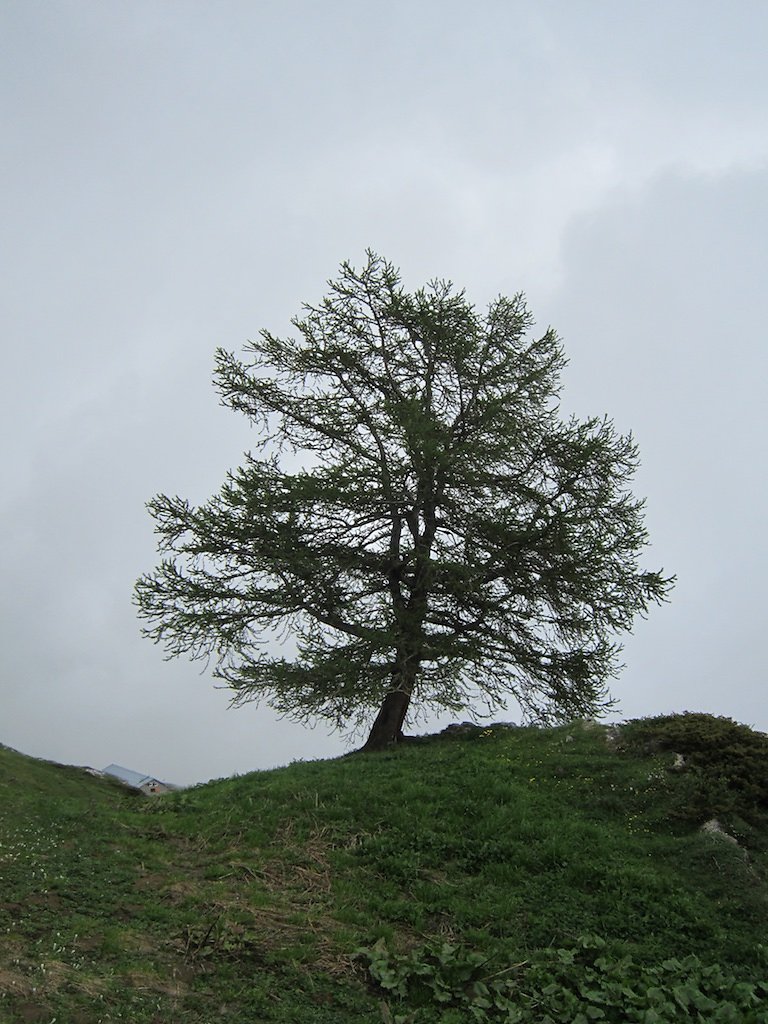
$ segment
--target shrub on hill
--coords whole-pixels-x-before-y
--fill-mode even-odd
[[[714,817],[729,823],[738,830],[745,825],[757,828],[768,826],[768,737],[728,718],[701,713],[686,712],[682,714],[637,719],[627,723],[622,729],[620,749],[629,754],[650,756],[667,751],[682,755],[685,764],[675,787],[674,816],[687,824],[699,825]]]

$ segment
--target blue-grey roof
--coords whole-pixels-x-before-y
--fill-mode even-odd
[[[116,764],[111,764],[103,770],[104,774],[110,775],[135,788],[139,788],[146,783],[159,781],[155,777],[140,773]]]

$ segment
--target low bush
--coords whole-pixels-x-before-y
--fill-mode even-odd
[[[707,714],[687,712],[683,714],[640,719],[629,722],[622,728],[620,749],[631,755],[654,755],[667,751],[682,755],[684,762],[677,788],[674,815],[692,825],[699,825],[715,816],[739,826],[743,824],[763,828],[768,824],[768,737],[730,719]]]
[[[462,1024],[470,1020],[482,1024],[524,1024],[535,1019],[543,1024],[626,1024],[672,1024],[695,1021],[718,1024],[768,1024],[768,982],[756,978],[738,979],[716,964],[706,965],[694,956],[667,959],[657,965],[640,965],[628,956],[616,959],[606,955],[606,942],[595,936],[582,938],[575,947],[537,952],[530,960],[496,969],[480,954],[449,943],[421,947],[404,954],[391,953],[382,939],[372,948],[359,950],[375,985],[391,1000],[383,1004],[382,1013],[386,1024]]]

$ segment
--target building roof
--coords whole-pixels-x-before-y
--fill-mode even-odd
[[[103,769],[103,773],[109,775],[118,779],[126,784],[136,788],[141,788],[143,785],[154,782],[160,782],[155,777],[140,773],[116,764],[111,764]]]

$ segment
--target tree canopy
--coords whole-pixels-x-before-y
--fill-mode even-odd
[[[515,699],[527,717],[548,721],[602,713],[611,703],[607,682],[619,671],[619,634],[666,596],[673,579],[637,566],[647,541],[642,504],[628,489],[638,462],[637,446],[606,417],[561,419],[557,402],[565,354],[553,329],[536,337],[523,295],[497,298],[483,314],[448,282],[436,281],[409,295],[394,266],[371,252],[362,270],[345,263],[320,304],[304,306],[288,339],[265,330],[247,346],[245,360],[218,349],[214,381],[224,404],[246,415],[256,429],[257,443],[212,499],[196,507],[180,497],[156,496],[149,504],[165,559],[136,583],[136,600],[146,635],[165,646],[168,655],[215,659],[215,675],[232,688],[234,703],[266,699],[275,710],[304,721],[322,717],[344,728],[374,717],[366,747],[375,748],[400,740],[408,708],[462,710],[483,703],[492,711]]]

